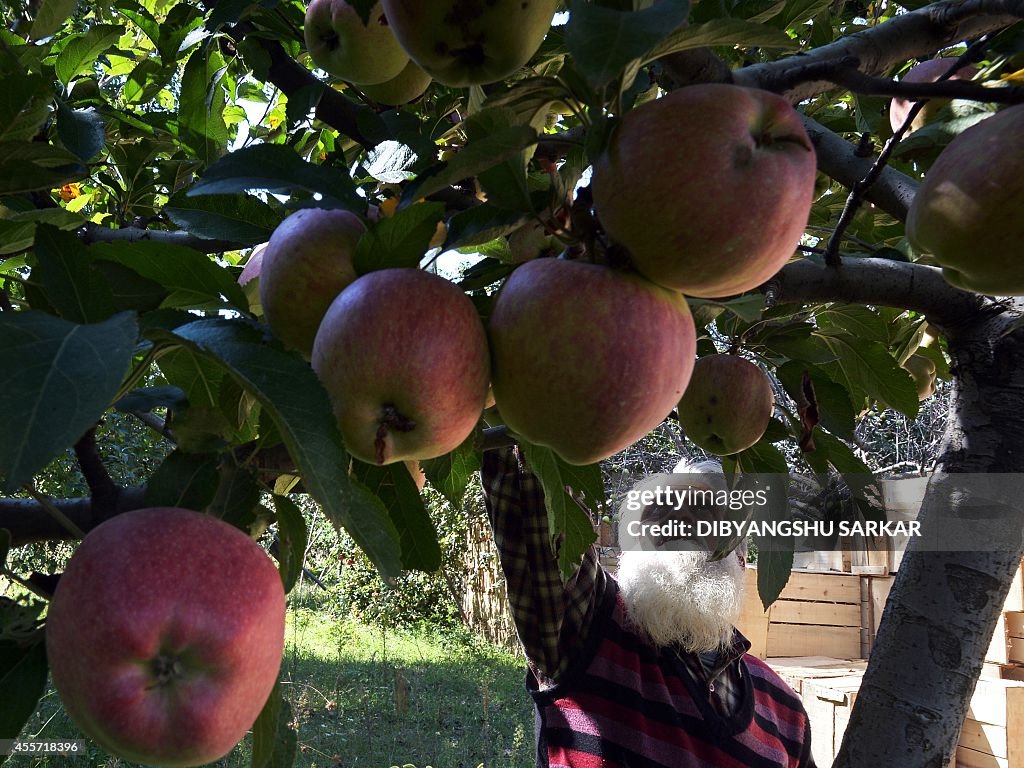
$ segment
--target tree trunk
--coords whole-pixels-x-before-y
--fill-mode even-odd
[[[1004,551],[927,551],[913,538],[901,565],[883,615],[874,649],[834,768],[945,768],[956,748],[960,729],[1015,570],[1021,566],[1023,521],[1004,540]],[[1024,337],[1020,332],[1009,333],[1017,313],[990,314],[978,313],[970,325],[947,329],[954,376],[953,399],[938,468],[929,485],[921,513],[922,529],[935,522],[944,507],[958,517],[972,514],[961,500],[951,499],[946,486],[962,473],[1022,473],[1024,466]]]

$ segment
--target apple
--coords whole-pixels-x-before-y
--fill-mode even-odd
[[[914,380],[919,398],[922,401],[934,394],[936,387],[936,380],[937,374],[935,362],[926,356],[914,353],[901,366],[908,371]]]
[[[264,242],[257,245],[253,248],[237,281],[242,288],[247,300],[250,312],[258,316],[263,316],[263,311],[259,293],[259,277],[262,270],[263,255],[268,244]]]
[[[767,375],[756,365],[735,355],[716,354],[703,357],[697,360],[688,386],[678,405],[679,420],[687,438],[706,451],[719,455],[731,455],[751,447],[764,435],[772,415],[774,399],[772,387]]]
[[[76,550],[59,582],[49,607],[45,635],[52,680],[68,713],[84,734],[103,748],[127,761],[163,766],[194,766],[214,762],[232,750],[254,723],[275,684],[281,663],[285,624],[285,597],[279,573],[265,552],[244,533],[217,518],[180,508],[148,508],[120,514],[91,531]]]
[[[925,83],[937,81],[954,63],[954,59],[937,58],[924,61],[912,67],[900,80],[904,83]],[[923,127],[927,122],[931,121],[942,108],[949,103],[950,99],[930,99],[922,108],[908,129],[908,134]],[[897,96],[891,100],[889,110],[890,123],[894,133],[903,123],[916,101]],[[957,70],[949,79],[954,80],[972,80],[979,70],[970,64]]]
[[[406,67],[409,58],[395,37],[379,1],[370,10],[369,24],[364,24],[356,9],[344,0],[312,0],[306,11],[304,30],[306,47],[316,65],[330,74],[358,85],[373,85],[394,79]]]
[[[532,219],[525,224],[511,233],[508,237],[509,254],[508,263],[519,264],[543,256],[551,256],[556,254],[559,247],[559,240],[544,227],[540,222]]]
[[[472,433],[482,413],[489,384],[489,357],[485,330],[474,304],[458,287],[439,276],[409,267],[369,272],[350,285],[331,304],[316,335],[311,362],[332,402],[340,431],[349,452],[359,460],[382,465],[404,460],[436,458],[456,448]]]
[[[675,406],[687,385],[694,362],[696,342],[693,321],[685,299],[679,293],[662,288],[633,273],[581,262],[544,257],[518,266],[502,286],[489,319],[488,333],[492,349],[493,389],[498,409],[508,427],[532,443],[549,447],[570,464],[580,465],[595,463],[625,448],[662,422]]]
[[[411,59],[404,69],[393,78],[380,84],[360,86],[360,90],[372,101],[389,106],[396,106],[409,103],[423,94],[432,82],[431,76],[418,67]]]
[[[1017,105],[1003,110],[965,130],[946,147],[932,165],[911,204],[906,224],[906,236],[915,249],[932,254],[939,265],[947,282],[961,289],[998,296],[1024,295],[1024,263],[1020,258],[1020,247],[1024,239],[1024,152],[1007,151],[1007,147],[1018,147],[1024,132],[1024,105]]]
[[[608,235],[629,250],[635,268],[653,282],[692,296],[714,298],[742,293],[767,281],[792,257],[807,223],[814,190],[817,157],[796,111],[780,95],[722,83],[687,86],[625,114],[613,135],[609,146],[594,165],[592,187],[595,210]]]
[[[334,298],[357,277],[352,260],[357,243],[366,228],[359,217],[347,210],[301,209],[284,220],[275,230],[263,254],[260,270],[260,301],[266,319],[277,338],[309,358],[316,332],[324,315]]]
[[[525,65],[540,47],[558,4],[558,0],[489,0],[485,3],[460,0],[381,0],[384,11],[395,35],[410,57],[438,82],[455,87],[492,83],[502,80]]]

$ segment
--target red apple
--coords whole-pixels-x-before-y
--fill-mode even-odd
[[[312,0],[306,12],[304,30],[306,47],[316,65],[330,74],[350,82],[363,85],[382,83],[396,77],[407,65],[409,58],[396,39],[379,2],[371,8],[368,24],[364,24],[356,9],[344,0]]]
[[[50,603],[46,627],[46,644],[53,681],[67,711],[83,733],[106,750],[126,760],[160,766],[197,766],[222,758],[244,737],[263,707],[277,679],[282,657],[285,619],[285,597],[278,571],[263,550],[241,531],[216,518],[180,508],[149,508],[117,515],[89,533],[73,555]]]
[[[357,243],[366,228],[357,216],[346,210],[302,209],[285,219],[275,230],[263,254],[260,270],[260,301],[266,320],[276,336],[308,358],[312,350],[313,340],[323,317],[334,298],[357,277],[352,260]]]
[[[690,382],[678,406],[679,419],[687,438],[705,450],[718,455],[732,455],[757,443],[766,431],[772,414],[774,398],[771,384],[765,373],[755,364],[734,355],[721,354],[702,357],[696,362]]]
[[[415,268],[377,270],[358,278],[335,299],[322,322],[313,346],[312,363],[332,402],[344,443],[353,456],[368,463],[385,464],[412,459],[430,459],[452,451],[470,435],[482,413],[489,384],[489,357],[485,331],[475,306],[461,290],[445,279]]]
[[[900,80],[904,83],[925,83],[937,81],[954,63],[956,59],[938,58],[924,61],[912,67]],[[891,100],[889,111],[890,124],[894,133],[902,125],[915,102],[898,96]],[[909,128],[908,133],[921,128],[935,116],[951,100],[947,99],[930,99],[918,114]],[[968,65],[957,70],[949,79],[954,80],[971,80],[978,71],[976,67]]]
[[[726,84],[705,84],[681,88],[624,115],[605,154],[594,164],[592,189],[596,213],[609,236],[629,250],[635,268],[653,282],[697,297],[725,297],[753,289],[773,276],[794,253],[806,226],[812,201],[816,171],[816,155],[798,114],[780,95]]]
[[[488,331],[492,352],[493,388],[497,406],[508,427],[531,442],[550,447],[566,461],[577,466],[597,462],[629,446],[664,420],[681,397],[693,369],[696,341],[693,321],[685,299],[677,292],[662,288],[635,274],[595,265],[550,258],[532,260],[518,267],[502,287],[490,317]]]

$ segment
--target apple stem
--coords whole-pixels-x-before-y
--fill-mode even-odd
[[[378,464],[384,464],[386,458],[386,439],[389,431],[396,431],[404,433],[411,432],[416,426],[416,422],[398,411],[397,407],[392,403],[388,403],[383,406],[378,428],[376,434],[374,445]]]

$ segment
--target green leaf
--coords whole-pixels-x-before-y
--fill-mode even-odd
[[[350,482],[345,470],[350,462],[336,427],[334,415],[326,394],[310,367],[299,358],[268,345],[261,328],[244,322],[210,319],[197,321],[168,332],[155,332],[156,338],[180,343],[217,361],[248,391],[254,395],[274,421],[303,479],[304,486],[322,506],[330,519],[347,530],[385,576],[397,574],[402,568],[398,533],[379,500]]]
[[[428,249],[445,209],[444,203],[423,202],[400,210],[392,217],[384,219],[372,225],[361,237],[357,245],[353,263],[358,274],[364,274],[376,270],[395,267],[417,267]]]
[[[757,574],[758,593],[765,611],[779,598],[792,573],[794,554],[792,550],[781,550],[774,547],[766,551],[758,551]]]
[[[73,233],[61,231],[47,225],[38,225],[35,241],[35,253],[37,262],[31,273],[33,279],[41,288],[49,302],[64,319],[79,323],[98,322],[114,314],[114,304],[112,292],[104,277],[94,266],[88,250]]]
[[[291,591],[302,572],[308,536],[305,520],[299,507],[287,497],[275,494],[273,498],[280,540],[278,559],[279,571],[286,593]]]
[[[821,367],[794,362],[790,362],[776,368],[776,372],[785,390],[795,402],[800,402],[803,375],[805,371],[810,377],[817,403],[820,423],[828,430],[852,441],[856,415],[848,392],[843,386],[831,380]]]
[[[147,506],[179,507],[204,512],[213,500],[218,486],[218,459],[217,455],[186,453],[179,449],[169,454],[149,479],[146,486],[145,499]]]
[[[816,315],[816,320],[819,328],[845,331],[851,335],[860,338],[888,344],[890,340],[888,327],[885,320],[876,312],[865,306],[845,305],[833,304],[827,309],[823,310]]]
[[[421,462],[421,466],[429,482],[455,507],[461,505],[466,489],[481,465],[482,455],[480,444],[481,434],[475,430],[464,442],[453,451],[443,456]]]
[[[190,197],[180,191],[168,201],[164,211],[175,225],[184,230],[200,237],[225,240],[243,245],[252,245],[267,241],[282,218],[269,205],[254,197],[246,194],[224,195],[209,195]]]
[[[289,194],[296,190],[321,194],[324,198],[350,210],[365,210],[365,201],[356,195],[354,182],[349,175],[329,167],[314,165],[305,161],[290,147],[272,144],[260,144],[231,152],[206,169],[200,181],[188,190],[188,195],[230,194],[252,190],[264,190],[279,194]]]
[[[768,442],[762,440],[749,448],[739,453],[735,457],[738,467],[742,473],[773,474],[787,475],[789,471],[788,463],[783,453]]]
[[[93,108],[73,110],[61,102],[58,109],[57,129],[60,140],[64,146],[84,162],[87,162],[101,151],[106,139],[106,127],[102,118]]]
[[[644,64],[670,54],[697,48],[720,46],[757,47],[766,48],[789,49],[798,47],[798,43],[782,31],[761,24],[734,18],[718,18],[701,24],[686,26],[676,30],[655,47],[645,58]]]
[[[862,392],[900,411],[910,418],[917,417],[919,402],[916,387],[910,374],[899,366],[886,347],[879,342],[862,339],[843,332],[832,331],[819,334],[835,355],[843,374],[846,378],[852,395]]]
[[[553,547],[555,538],[563,536],[558,547],[558,564],[564,580],[569,578],[580,565],[583,555],[596,539],[594,524],[587,510],[600,516],[604,502],[603,482],[598,464],[580,467],[567,464],[549,448],[536,446],[520,439],[520,446],[530,470],[536,475],[544,491]]]
[[[124,30],[120,25],[98,24],[91,27],[88,31],[72,40],[58,55],[55,65],[55,72],[59,80],[66,86],[77,76],[83,74],[92,74],[93,64],[98,57],[116,44]]]
[[[26,75],[20,73],[16,75],[8,74],[4,77],[4,86],[0,91],[0,142],[9,141],[30,141],[36,136],[48,117],[52,96],[45,80],[39,75]]]
[[[294,763],[297,747],[297,734],[291,726],[292,716],[291,704],[282,696],[280,681],[275,686],[253,726],[252,768],[290,768]]]
[[[382,501],[399,533],[403,568],[432,572],[441,567],[442,555],[438,541],[438,534],[421,495],[418,491],[408,468],[402,462],[383,466],[376,466],[359,461],[353,461],[353,474],[360,484]]]
[[[137,334],[136,320],[130,313],[122,313],[96,325],[77,325],[37,311],[0,312],[0,409],[5,415],[0,422],[0,474],[6,478],[5,488],[12,491],[19,488],[61,452],[71,446],[99,419],[110,404],[130,363]]]
[[[226,103],[226,95],[221,84],[226,68],[225,60],[215,48],[204,45],[195,51],[189,59],[182,74],[178,116],[181,140],[204,165],[209,165],[223,155],[226,150],[229,137],[223,114]]]
[[[175,386],[156,386],[154,387],[141,387],[133,390],[117,401],[113,405],[117,410],[128,413],[146,413],[158,408],[175,408],[183,405],[187,402],[187,398],[183,390]]]
[[[35,241],[36,224],[46,223],[63,230],[72,230],[80,228],[85,222],[82,216],[68,211],[62,208],[46,208],[16,213],[5,219],[0,219],[0,255],[19,252],[31,247]]]
[[[622,73],[630,63],[642,58],[686,20],[690,5],[688,0],[658,0],[649,7],[639,11],[614,9],[576,0],[569,4],[570,16],[565,33],[566,43],[577,70],[594,89],[603,88]]]
[[[50,36],[59,30],[61,26],[73,16],[78,4],[77,0],[40,0],[29,34],[36,41]]]
[[[227,305],[244,312],[248,312],[248,304],[243,291],[230,271],[216,264],[209,256],[182,246],[150,242],[115,242],[97,244],[89,248],[94,258],[116,262],[165,287],[170,293],[160,306],[185,309],[221,308]]]
[[[483,245],[513,232],[528,220],[522,212],[503,210],[486,202],[455,214],[448,221],[448,236],[446,245],[453,248]]]
[[[207,509],[211,514],[254,536],[263,530],[259,520],[264,510],[260,503],[262,490],[257,480],[255,468],[247,466],[241,466],[233,462],[223,462],[220,468],[218,486],[213,500]]]
[[[27,647],[13,640],[0,640],[0,699],[5,703],[0,709],[0,739],[16,739],[35,710],[39,700],[45,692],[48,673],[48,666],[45,645],[41,642],[33,643]]]
[[[188,348],[179,348],[168,351],[160,357],[158,365],[167,382],[184,393],[189,405],[213,408],[219,403],[219,393],[224,374],[220,366],[206,357]]]
[[[25,141],[1,141],[0,146],[0,196],[38,190],[46,190],[84,178],[88,175],[88,170],[78,157],[66,150],[45,143]]]
[[[747,323],[753,323],[760,320],[765,306],[763,294],[752,294],[725,301],[691,298],[686,299],[692,310],[708,307],[714,307],[729,311],[741,320]]]

